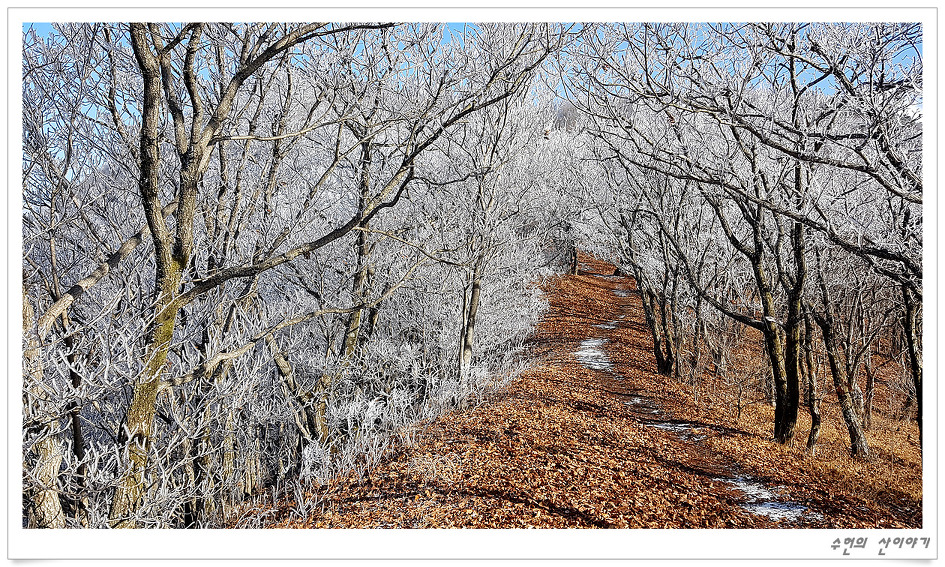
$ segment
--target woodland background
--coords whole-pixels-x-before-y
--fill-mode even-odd
[[[880,381],[901,414],[923,425],[922,30],[920,24],[453,24],[79,23],[54,25],[48,33],[24,26],[22,55],[23,521],[29,527],[222,527],[246,502],[293,493],[352,469],[371,467],[408,425],[469,404],[520,375],[530,364],[525,342],[548,307],[540,286],[548,277],[577,269],[578,249],[607,260],[635,280],[659,373],[697,388],[706,375],[726,381],[743,400],[772,403],[771,442],[816,450],[825,390],[838,405],[853,458],[869,459],[873,396]],[[734,363],[746,343],[762,348],[764,363],[747,369]],[[809,431],[797,430],[801,411],[812,416]]]

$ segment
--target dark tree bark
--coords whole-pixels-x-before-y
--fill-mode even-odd
[[[806,445],[806,449],[812,456],[815,452],[816,444],[819,437],[822,419],[820,408],[820,400],[818,390],[818,380],[817,371],[813,359],[813,329],[809,315],[804,317],[804,362],[802,366],[805,378],[807,405],[811,420],[811,426]]]
[[[821,330],[827,352],[828,360],[842,414],[847,427],[850,439],[850,451],[852,457],[865,460],[869,458],[869,450],[864,431],[849,388],[845,365],[839,359],[839,349],[832,314],[819,314],[813,314]]]
[[[876,376],[875,367],[872,358],[872,351],[866,353],[864,364],[864,370],[866,374],[866,386],[864,396],[863,419],[863,428],[868,431],[872,426],[872,416],[874,393],[875,395]]]
[[[916,418],[919,429],[920,449],[922,444],[923,418],[923,399],[922,380],[923,368],[920,350],[921,341],[919,329],[920,321],[920,303],[914,291],[907,286],[903,285],[901,291],[905,308],[902,323],[905,335],[912,378],[915,391],[916,411]]]

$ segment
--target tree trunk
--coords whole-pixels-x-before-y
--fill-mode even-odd
[[[667,302],[665,295],[651,294],[651,300],[655,303],[653,307],[655,313],[658,308],[660,315],[659,325],[662,338],[662,342],[664,350],[663,362],[663,367],[659,373],[666,376],[672,375],[677,368],[676,361],[676,341],[672,326],[671,316],[668,312],[671,306]]]
[[[377,327],[377,323],[379,319],[380,307],[377,303],[368,309],[368,314],[367,323],[361,336],[362,343],[370,340],[370,339],[375,333]],[[374,268],[368,268],[367,273],[367,277],[369,282],[374,280],[375,270]],[[387,294],[390,290],[390,284],[387,284],[382,292],[382,296]]]
[[[821,329],[827,353],[828,360],[842,413],[849,432],[851,456],[864,460],[869,458],[869,451],[864,432],[849,389],[845,368],[839,359],[832,317],[829,313],[823,316],[814,315]]]
[[[77,495],[74,500],[74,505],[78,511],[84,509],[87,503],[87,498],[83,495],[85,491],[87,468],[85,461],[86,453],[86,443],[81,424],[81,408],[76,401],[70,401],[68,408],[70,419],[70,427],[72,443],[72,451],[78,463],[75,478]],[[70,370],[70,381],[75,392],[80,387],[82,382],[81,374],[75,370],[77,359],[73,337],[69,335],[64,338],[64,344],[68,350],[67,359]],[[63,329],[67,329],[67,318],[63,313]]]
[[[300,437],[306,443],[310,443],[317,437],[324,442],[328,439],[321,437],[318,424],[318,418],[312,404],[312,394],[303,391],[296,382],[293,367],[279,348],[273,335],[266,335],[266,341],[272,355],[283,386],[283,391],[293,412],[294,420]]]
[[[860,417],[861,423],[863,420],[865,405],[864,394],[859,385],[857,377],[857,367],[851,367],[848,359],[847,363],[848,367],[846,373],[848,380],[848,389],[849,389],[854,409]]]
[[[180,287],[184,269],[188,264],[191,242],[173,241],[164,219],[160,202],[160,111],[162,99],[162,86],[159,64],[151,50],[151,35],[143,24],[131,24],[132,46],[142,75],[144,87],[140,139],[140,166],[139,189],[142,203],[155,246],[155,287],[154,318],[148,330],[142,371],[133,387],[131,403],[127,414],[125,431],[128,468],[122,472],[112,500],[110,519],[115,527],[135,527],[134,514],[144,493],[145,472],[152,437],[157,395],[175,328],[178,308],[174,299]],[[196,179],[181,172],[180,204],[176,218],[179,233],[192,235],[192,228],[185,225],[192,222],[196,191]],[[184,194],[191,202],[184,202]]]
[[[75,495],[71,500],[71,504],[77,516],[86,508],[87,500],[85,493],[85,488],[87,472],[86,455],[86,443],[81,422],[81,408],[76,401],[72,400],[66,405],[69,416],[72,452],[78,464],[74,476],[75,485],[69,489]],[[70,382],[74,392],[78,390],[82,383],[82,376],[76,369],[78,358],[74,337],[70,331],[70,322],[67,314],[63,312],[60,318],[63,334],[62,340],[66,350],[66,360],[69,370]],[[61,295],[57,292],[54,296],[54,301],[58,300]]]
[[[194,495],[184,504],[184,527],[190,529],[205,528],[213,509],[212,495],[213,489],[213,470],[212,453],[213,449],[211,445],[209,427],[202,427],[200,435],[196,442],[188,440],[185,446],[186,453],[189,460],[186,473]],[[211,417],[209,408],[205,408],[204,415],[205,424]]]
[[[815,455],[815,449],[820,431],[822,419],[820,409],[820,402],[818,390],[818,376],[813,360],[813,330],[809,317],[805,317],[804,346],[804,361],[803,368],[806,381],[806,389],[807,405],[811,420],[811,426],[807,441],[806,448],[811,455]]]
[[[183,439],[182,444],[182,453],[185,459],[184,470],[185,482],[191,487],[197,487],[196,472],[196,457],[194,444],[189,436]],[[183,503],[182,510],[182,518],[183,527],[187,529],[198,528],[197,498],[189,498]]]
[[[629,262],[636,284],[636,291],[640,296],[646,324],[650,332],[653,343],[653,351],[658,373],[664,376],[672,375],[675,363],[672,348],[671,332],[666,332],[665,325],[665,311],[662,310],[664,325],[660,325],[657,315],[660,309],[656,294],[651,288],[643,268],[637,260],[634,244],[634,231],[632,223],[626,217],[622,217],[622,222],[627,231],[627,241],[625,249],[629,257]],[[669,345],[664,349],[664,338]]]
[[[342,347],[340,351],[342,360],[349,360],[354,354],[357,346],[362,323],[363,309],[358,309],[349,314],[346,326]],[[366,253],[366,248],[364,241],[366,234],[362,232],[358,234],[359,262],[360,266],[355,276],[352,288],[352,295],[355,302],[362,302],[367,280]]]
[[[42,391],[35,391],[43,382],[44,369],[38,344],[33,331],[34,311],[27,295],[24,282],[23,295],[23,320],[24,350],[23,359],[26,390],[35,390],[26,394],[24,406],[28,412],[26,418],[40,422],[37,426],[40,440],[31,447],[32,456],[35,460],[35,465],[30,472],[30,476],[37,487],[30,486],[25,488],[31,507],[30,527],[45,528],[65,528],[65,516],[57,487],[59,470],[63,457],[61,444],[55,435],[56,423],[43,413],[31,400],[40,400],[44,398]],[[24,474],[27,467],[24,461]]]
[[[370,249],[368,234],[364,229],[357,233],[356,244],[356,264],[357,268],[352,287],[352,294],[354,302],[362,302],[369,271],[368,260]],[[353,354],[357,346],[363,312],[362,308],[350,313],[347,323],[341,354],[342,359],[349,359]],[[362,210],[370,195],[371,178],[370,173],[372,144],[370,140],[365,140],[361,145],[361,168],[359,206]],[[360,136],[361,128],[355,128],[355,133]],[[361,228],[367,229],[368,225],[364,223]]]
[[[235,422],[235,412],[232,408],[227,411],[225,423],[223,446],[222,471],[222,481],[225,491],[223,497],[221,512],[223,520],[226,521],[231,515],[237,502],[236,494],[234,494],[234,479],[236,479],[236,458],[234,428]],[[249,464],[243,463],[243,467]]]
[[[766,348],[771,365],[775,388],[775,411],[774,440],[781,444],[789,444],[794,435],[799,405],[799,388],[796,383],[789,387],[786,369],[786,360],[783,342],[775,319],[776,313],[773,296],[768,285],[766,273],[761,263],[761,258],[759,254],[752,259],[756,282],[761,299],[764,322],[762,330]],[[797,374],[793,373],[792,379],[797,381]]]
[[[637,273],[637,290],[641,297],[641,301],[643,308],[645,321],[648,328],[653,342],[653,351],[656,363],[658,374],[666,376],[670,375],[672,370],[672,361],[667,359],[664,353],[662,342],[662,335],[659,329],[658,323],[654,309],[655,301],[655,294],[640,283],[642,281]]]
[[[311,427],[320,441],[327,443],[331,434],[327,419],[328,396],[341,370],[336,373],[326,373],[321,376],[310,398],[315,407],[310,409],[308,399],[302,406],[305,420],[297,414],[297,424],[301,432],[304,427]],[[370,253],[367,230],[360,230],[357,236],[355,245],[356,257],[356,270],[352,285],[352,296],[354,303],[362,302],[370,269],[368,265],[368,257]],[[355,354],[361,332],[363,309],[357,309],[349,314],[345,324],[345,329],[339,354],[340,362],[345,363]],[[363,210],[369,198],[371,181],[370,170],[372,143],[369,139],[361,142],[361,169],[359,199],[359,209]],[[362,138],[367,129],[354,124],[348,124],[354,134]],[[360,228],[368,229],[368,223],[361,223]]]
[[[476,320],[480,299],[481,287],[482,265],[481,259],[475,265],[470,284],[470,290],[468,299],[464,296],[464,309],[463,326],[461,334],[459,368],[461,388],[466,388],[474,350]]]
[[[702,343],[705,332],[705,325],[701,315],[702,300],[701,296],[697,296],[696,301],[695,314],[696,328],[693,334],[693,346],[690,359],[689,378],[690,383],[694,383],[701,378]]]
[[[805,253],[805,229],[801,223],[794,222],[791,237],[795,268],[795,281],[788,289],[788,315],[784,326],[785,354],[785,394],[784,425],[782,431],[785,444],[793,439],[800,402],[800,371],[802,363],[801,326],[803,296],[807,275],[807,269]],[[798,165],[795,183],[801,187],[801,171]]]
[[[162,283],[154,322],[148,336],[145,359],[145,367],[133,390],[132,399],[126,419],[126,443],[129,466],[122,475],[114,494],[109,517],[115,528],[135,528],[134,513],[144,493],[145,474],[153,433],[157,397],[161,384],[161,379],[175,327],[177,311],[171,299],[181,280],[180,264],[175,262]]]
[[[863,426],[866,431],[870,430],[872,426],[872,416],[873,402],[875,390],[875,369],[872,358],[872,352],[868,351],[865,355],[864,368],[867,380],[864,398],[863,417]]]
[[[921,450],[923,435],[923,403],[922,380],[923,368],[921,354],[921,339],[918,330],[920,316],[915,295],[907,286],[903,285],[901,289],[905,308],[906,309],[902,320],[915,392],[916,408],[916,417],[919,430],[920,448]]]
[[[245,498],[248,499],[254,495],[261,484],[261,464],[260,460],[261,450],[261,430],[262,426],[253,427],[253,434],[251,442],[247,449],[246,462],[244,469],[242,492]]]
[[[82,429],[81,418],[81,406],[73,399],[68,402],[67,409],[69,416],[71,435],[71,447],[73,455],[78,463],[73,478],[74,485],[67,489],[72,493],[71,506],[77,518],[81,517],[84,525],[85,521],[83,513],[87,505],[85,482],[87,471],[87,466],[85,462],[86,444]],[[74,393],[78,390],[82,383],[82,375],[76,370],[79,359],[74,335],[71,331],[70,319],[67,311],[62,311],[58,319],[63,333],[62,340],[65,350],[71,385]],[[61,290],[55,238],[49,238],[50,263],[52,284],[49,292],[54,303],[58,303],[64,296]]]

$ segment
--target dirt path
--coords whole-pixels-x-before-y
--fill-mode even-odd
[[[559,278],[548,291],[551,308],[532,340],[535,368],[476,407],[454,411],[427,425],[412,445],[399,449],[364,477],[343,477],[307,496],[319,503],[306,520],[282,520],[272,527],[417,528],[467,527],[471,528],[572,527],[629,528],[737,528],[806,527],[823,519],[815,506],[794,501],[784,488],[768,486],[741,475],[737,465],[710,449],[713,437],[750,437],[747,432],[693,419],[679,402],[678,386],[657,375],[639,299],[632,291],[632,279],[601,275],[614,270],[603,263],[588,262],[582,275]]]

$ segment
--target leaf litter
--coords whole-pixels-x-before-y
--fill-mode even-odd
[[[551,279],[543,284],[551,307],[529,342],[534,365],[518,379],[473,408],[459,409],[421,425],[409,444],[400,444],[366,474],[350,473],[313,488],[304,496],[319,504],[301,518],[291,512],[296,504],[288,498],[268,512],[275,518],[270,527],[289,528],[900,528],[921,526],[921,461],[909,460],[908,446],[884,429],[883,443],[906,452],[858,464],[829,453],[816,458],[797,448],[778,446],[764,436],[772,408],[753,408],[734,426],[731,404],[721,393],[703,395],[696,404],[686,387],[658,374],[632,278],[613,276],[613,266],[584,256],[582,274]],[[875,480],[890,467],[886,461],[900,463],[896,487]]]

